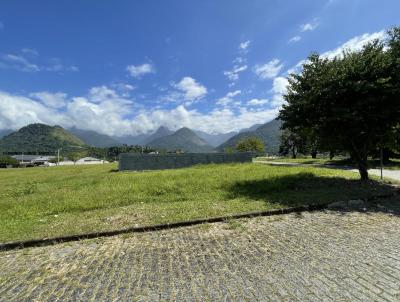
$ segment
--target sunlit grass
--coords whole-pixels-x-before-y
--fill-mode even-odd
[[[240,164],[208,165],[174,170],[139,172],[115,172],[116,164],[102,165],[15,169],[0,169],[0,242],[25,239],[40,238],[137,226],[180,221],[260,210],[265,210],[306,204],[362,197],[387,189],[377,183],[359,184],[357,173],[310,167],[273,167],[264,164]]]

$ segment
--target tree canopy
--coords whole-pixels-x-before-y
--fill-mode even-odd
[[[259,138],[255,137],[247,137],[249,138],[245,138],[239,141],[236,146],[236,150],[243,152],[251,152],[260,153],[265,151],[263,150],[265,150],[263,141]]]
[[[18,166],[19,162],[17,160],[10,156],[6,155],[0,155],[0,168],[3,168],[8,166],[9,165],[14,166]]]
[[[280,112],[279,117],[283,122],[283,128],[295,133],[307,133],[315,139],[320,147],[327,150],[336,150],[348,152],[356,162],[362,179],[368,179],[367,162],[368,155],[380,148],[393,144],[393,134],[400,123],[400,27],[388,31],[388,38],[385,42],[376,40],[367,44],[360,51],[345,51],[342,55],[332,59],[322,57],[317,54],[310,55],[300,74],[290,74],[288,90],[284,97],[287,102]]]

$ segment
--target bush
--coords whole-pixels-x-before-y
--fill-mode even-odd
[[[6,155],[1,155],[0,158],[0,168],[6,168],[7,166],[11,166],[15,167],[19,166],[19,162],[17,160],[10,156]]]

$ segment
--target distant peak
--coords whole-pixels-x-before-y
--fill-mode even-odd
[[[181,133],[185,133],[183,132],[190,133],[188,132],[193,133],[194,133],[192,130],[186,127],[183,127],[179,129],[175,132],[179,133],[177,132]]]
[[[160,126],[156,131],[156,132],[163,131],[170,131],[169,128],[168,128],[164,126]]]

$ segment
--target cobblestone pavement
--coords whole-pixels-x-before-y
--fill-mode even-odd
[[[121,236],[12,251],[0,252],[0,301],[205,301],[400,301],[400,216],[382,213],[336,212],[320,212],[284,215],[218,223],[178,229]]]

